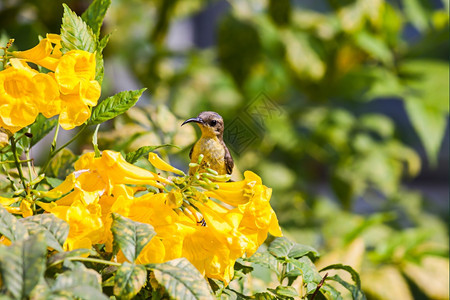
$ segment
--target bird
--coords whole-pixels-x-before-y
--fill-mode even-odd
[[[193,122],[197,123],[201,130],[201,136],[191,149],[189,155],[192,163],[197,163],[200,155],[203,154],[203,160],[200,169],[207,167],[215,171],[220,175],[231,174],[234,166],[234,161],[226,145],[223,140],[224,124],[223,118],[218,113],[211,111],[202,111],[197,117],[188,119],[182,123],[182,126],[188,123]],[[191,167],[188,174],[193,175]]]

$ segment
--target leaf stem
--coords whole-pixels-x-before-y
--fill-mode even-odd
[[[87,124],[83,124],[79,131],[67,142],[60,147],[58,149],[54,150],[56,147],[56,133],[54,140],[55,144],[54,146],[52,142],[52,151],[51,151],[47,160],[39,172],[39,175],[44,173],[48,167],[50,163],[50,162],[55,155],[65,148],[80,136],[87,126]],[[59,127],[59,122],[58,124],[57,131]]]
[[[22,166],[21,166],[19,157],[17,151],[16,143],[16,139],[12,135],[10,139],[11,141],[11,146],[13,154],[14,162],[18,171],[20,179],[25,190],[27,190],[27,187],[23,173]]]
[[[118,267],[122,265],[121,263],[99,259],[93,258],[86,257],[88,258],[82,257],[68,257],[67,260],[83,261],[88,262],[97,263],[109,265],[116,266]]]

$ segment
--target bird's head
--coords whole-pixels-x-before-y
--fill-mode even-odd
[[[204,111],[199,114],[196,118],[191,118],[183,122],[181,126],[190,122],[194,122],[198,124],[202,132],[202,136],[215,136],[222,137],[224,128],[224,124],[223,119],[218,113],[210,111]]]

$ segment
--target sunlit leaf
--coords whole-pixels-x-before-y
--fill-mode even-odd
[[[333,276],[331,276],[327,277],[327,280],[331,280],[335,281],[339,283],[344,287],[351,292],[352,296],[352,299],[357,300],[365,300],[366,298],[365,294],[362,291],[360,287],[350,284],[349,283],[345,281],[337,275]]]
[[[147,279],[147,271],[143,265],[137,265],[124,262],[118,269],[115,276],[114,295],[122,299],[130,299],[136,295],[140,290],[145,283]]]
[[[136,103],[142,94],[146,89],[144,89],[133,91],[124,91],[119,93],[104,100],[94,108],[90,119],[88,124],[91,125],[99,124],[111,119],[125,112]]]
[[[401,67],[408,89],[405,93],[405,108],[413,126],[420,138],[426,151],[431,164],[435,165],[448,121],[449,104],[449,67],[447,62],[426,60],[413,60],[404,63]]]
[[[64,53],[71,50],[83,50],[92,53],[96,50],[96,38],[92,31],[92,29],[86,25],[86,23],[78,16],[65,4],[63,4],[64,9],[64,13],[62,21],[61,30],[61,40],[62,52]]]
[[[98,37],[100,33],[101,25],[102,27],[104,17],[111,3],[111,0],[94,0],[89,6],[85,12],[83,13],[81,17],[92,30],[94,34]]]
[[[268,249],[269,252],[276,257],[281,258],[299,258],[303,256],[308,255],[314,258],[319,257],[319,253],[313,248],[309,246],[296,243],[284,237],[282,237],[274,240],[270,245]]]

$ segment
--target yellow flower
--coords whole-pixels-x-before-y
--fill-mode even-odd
[[[10,67],[0,72],[0,126],[14,133],[26,126],[33,123],[38,114],[38,107],[35,99],[40,95],[38,87],[35,80],[32,79],[34,75],[26,70]]]
[[[12,52],[12,55],[18,58],[21,58],[46,68],[54,72],[59,61],[59,59],[62,55],[61,50],[61,45],[60,43],[61,39],[59,35],[53,34],[47,34],[47,38],[42,39],[38,45],[28,50],[24,51],[18,51]]]
[[[67,130],[71,129],[84,123],[91,115],[90,107],[96,105],[101,93],[101,88],[99,83],[95,80],[96,62],[95,54],[80,50],[73,50],[69,51],[63,55],[61,52],[60,35],[48,34],[46,38],[41,40],[39,44],[33,48],[25,51],[18,51],[11,53],[17,58],[14,60],[23,59],[22,69],[29,69],[29,76],[33,77],[36,85],[34,90],[29,89],[31,94],[38,94],[28,107],[37,107],[38,111],[48,118],[60,113],[60,125]],[[0,121],[0,125],[13,132],[17,131],[24,126],[13,124],[6,119]],[[33,63],[46,68],[52,71],[47,74],[39,73],[28,66],[24,61]],[[31,118],[25,118],[28,122],[25,126],[30,124]],[[1,114],[6,116],[10,110]],[[37,115],[37,111],[33,110],[34,115]]]
[[[201,184],[197,185],[194,177],[185,176],[170,180],[126,162],[119,152],[104,151],[101,157],[95,157],[94,153],[84,154],[75,164],[75,172],[66,179],[60,186],[49,192],[51,194],[67,194],[56,202],[48,204],[38,203],[46,210],[67,221],[71,226],[66,249],[75,249],[81,247],[89,247],[93,244],[104,243],[106,251],[112,251],[113,236],[110,229],[112,225],[111,213],[116,213],[135,221],[152,225],[156,234],[141,252],[135,262],[141,264],[163,262],[185,256],[204,276],[221,280],[227,284],[233,277],[235,261],[244,255],[252,255],[264,241],[268,233],[277,236],[282,236],[275,213],[270,205],[271,190],[265,186],[257,175],[251,172],[244,172],[245,179],[238,182],[217,182],[218,189],[205,190]],[[179,170],[174,168],[162,160],[155,154],[150,154],[149,161],[159,169],[181,174]],[[154,192],[147,192],[138,197],[134,194],[147,189],[130,185],[149,185],[159,188]],[[116,258],[119,261],[126,261],[123,253],[119,252]]]

